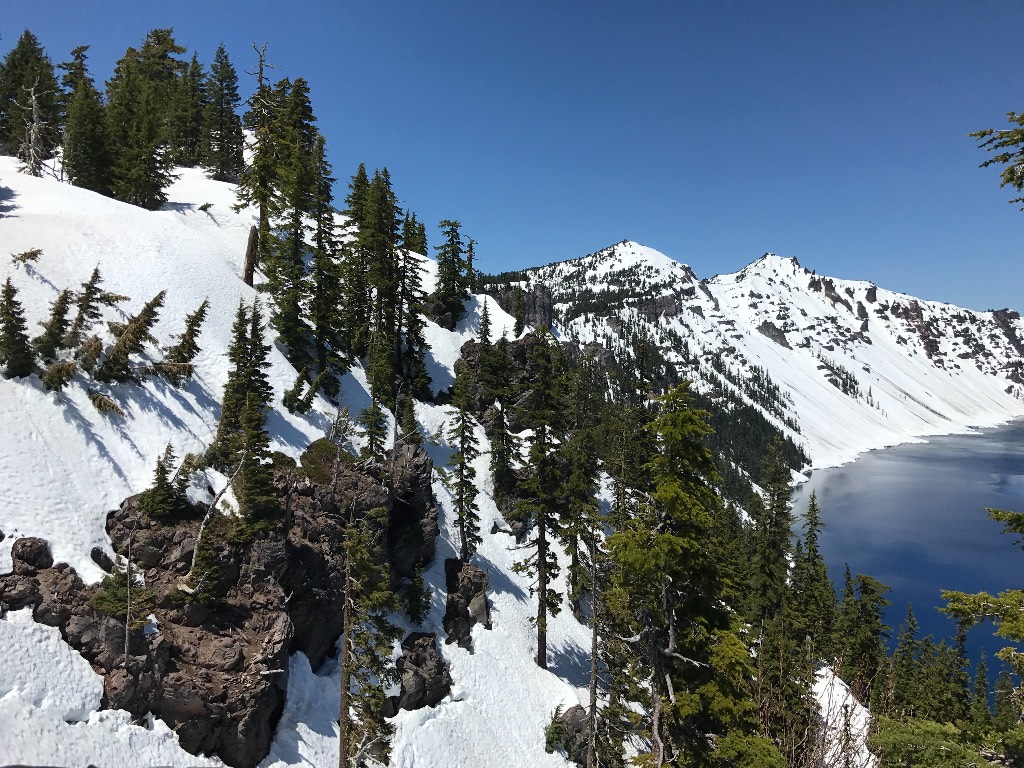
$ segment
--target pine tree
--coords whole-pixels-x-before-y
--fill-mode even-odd
[[[139,373],[130,370],[129,357],[141,353],[146,343],[153,340],[150,331],[158,318],[158,313],[164,302],[166,291],[161,291],[146,303],[141,311],[127,322],[117,335],[117,339],[113,346],[106,352],[105,358],[96,372],[96,378],[101,381],[112,382],[140,381]]]
[[[442,231],[443,243],[436,247],[437,255],[437,286],[434,294],[440,307],[441,321],[449,330],[453,330],[464,312],[464,302],[469,296],[466,286],[466,266],[464,244],[459,230],[461,225],[458,221],[442,220],[439,225]]]
[[[611,584],[604,594],[622,656],[618,669],[611,670],[613,691],[625,703],[636,701],[644,714],[636,718],[650,750],[639,757],[646,765],[715,765],[714,760],[759,760],[742,764],[784,766],[772,744],[756,736],[756,714],[749,682],[752,676],[750,654],[733,630],[733,620],[720,599],[721,581],[710,550],[703,545],[719,502],[712,488],[717,476],[714,459],[704,443],[710,432],[706,412],[695,410],[685,384],[660,397],[660,409],[650,429],[654,442],[654,457],[645,468],[653,490],[632,518],[610,536],[608,546],[614,570]]]
[[[525,327],[525,319],[523,303],[523,292],[521,287],[517,285],[514,296],[513,311],[512,313],[515,319],[514,332],[514,337],[519,338],[522,334]]]
[[[35,372],[34,353],[29,340],[23,308],[17,298],[17,292],[9,277],[5,281],[0,299],[0,364],[4,364],[4,376],[9,379],[27,376]]]
[[[533,396],[526,420],[533,433],[529,440],[528,476],[520,485],[520,498],[514,509],[506,515],[533,524],[532,537],[526,546],[536,551],[513,567],[516,572],[528,574],[537,580],[531,592],[537,596],[537,648],[536,663],[543,669],[547,669],[547,619],[561,611],[561,594],[552,586],[559,572],[558,562],[550,543],[560,534],[558,488],[560,474],[556,456],[554,427],[558,425],[562,402],[559,389],[560,372],[557,368],[558,353],[555,348],[557,343],[546,329],[541,329],[530,352],[530,363],[535,375],[531,383]]]
[[[364,428],[364,433],[367,439],[367,445],[364,453],[368,456],[375,457],[382,457],[387,431],[387,420],[383,409],[378,399],[373,397],[369,406],[360,413],[360,421]]]
[[[99,285],[103,282],[97,265],[92,272],[89,279],[82,284],[81,289],[75,296],[75,305],[76,313],[66,337],[63,346],[69,348],[77,347],[82,341],[84,334],[100,316],[100,299],[103,293]]]
[[[207,95],[205,89],[206,76],[196,54],[193,55],[189,63],[181,65],[181,71],[170,91],[171,101],[168,107],[168,153],[173,164],[188,167],[196,167],[203,159],[203,139],[205,131],[204,120],[207,104]]]
[[[187,498],[184,493],[184,476],[178,482],[172,481],[172,472],[176,458],[169,443],[163,454],[158,457],[154,473],[154,482],[151,487],[139,495],[138,501],[140,509],[149,517],[160,520],[172,520],[188,512],[190,508]]]
[[[837,648],[842,662],[840,673],[860,702],[872,702],[872,696],[881,694],[883,686],[875,685],[878,681],[886,659],[886,642],[891,628],[883,623],[883,610],[891,603],[883,596],[889,591],[889,587],[870,576],[861,574],[851,577],[847,566],[844,589],[837,621]]]
[[[28,97],[31,91],[35,92],[38,117],[44,127],[40,138],[40,151],[44,159],[49,158],[58,144],[60,129],[60,108],[58,96],[58,87],[53,65],[35,35],[26,29],[0,65],[0,147],[6,148],[7,154],[13,154],[24,144],[26,128],[33,120],[32,106]]]
[[[388,520],[387,509],[373,509],[361,516],[356,514],[354,504],[348,513],[341,550],[343,579],[342,600],[343,629],[339,643],[341,660],[340,685],[339,768],[365,765],[369,755],[387,762],[393,728],[384,717],[385,689],[397,679],[391,657],[393,645],[402,632],[390,623],[388,616],[399,609],[397,600],[389,588],[389,575],[384,546]]]
[[[415,416],[415,400],[411,395],[407,394],[404,399],[404,403],[402,411],[401,436],[401,440],[408,445],[421,445],[423,441],[423,436],[420,431]]]
[[[429,380],[425,362],[426,343],[424,335],[425,323],[422,317],[425,299],[425,294],[422,287],[422,263],[418,255],[426,251],[425,230],[414,214],[406,217],[403,227],[400,275],[400,309],[398,323],[404,345],[401,354],[400,376],[408,384],[414,397],[430,398]]]
[[[106,126],[105,108],[101,96],[87,70],[86,55],[89,46],[80,46],[71,51],[72,60],[59,66],[66,71],[63,82],[67,97],[62,157],[62,168],[68,180],[74,185],[105,195],[111,195],[111,170],[112,162]]]
[[[125,201],[151,208],[159,207],[165,199],[163,189],[172,179],[170,172],[173,161],[169,147],[178,77],[187,67],[186,63],[173,57],[186,51],[174,41],[172,28],[150,30],[139,49],[129,48],[117,64],[113,78],[107,82],[108,132],[115,158],[113,171],[115,196]]]
[[[451,472],[446,484],[453,495],[453,502],[460,543],[460,559],[467,563],[481,541],[479,509],[475,500],[477,491],[475,482],[476,474],[473,464],[479,454],[479,444],[475,434],[475,424],[472,417],[473,403],[469,387],[468,374],[463,367],[455,382],[452,403],[456,410],[446,437],[454,449],[449,461]]]
[[[886,710],[889,715],[895,717],[914,717],[921,694],[921,673],[923,650],[922,643],[918,637],[919,625],[913,612],[912,606],[908,604],[907,612],[898,634],[896,646],[891,657],[886,696]]]
[[[191,377],[194,368],[193,361],[200,350],[197,340],[210,305],[208,300],[204,299],[198,308],[192,313],[186,316],[185,328],[177,343],[172,346],[165,348],[165,359],[160,371],[174,384],[179,385],[186,379]]]
[[[817,503],[816,495],[812,492],[804,520],[804,532],[800,550],[794,560],[792,576],[792,591],[794,602],[794,615],[797,625],[794,629],[798,635],[802,634],[812,639],[812,655],[817,659],[828,659],[831,655],[836,609],[836,596],[828,573],[827,566],[820,552],[819,541],[822,526],[821,511]]]
[[[264,406],[256,392],[248,391],[240,416],[241,434],[239,467],[233,485],[240,513],[249,525],[272,521],[279,510],[271,474],[266,463],[269,459],[269,438],[264,425]]]
[[[63,342],[69,327],[69,321],[67,315],[71,304],[72,294],[68,289],[64,289],[58,295],[52,305],[49,319],[43,325],[43,333],[34,339],[32,343],[41,360],[47,364],[54,362],[57,358],[59,350],[63,347]]]
[[[372,296],[371,313],[369,320],[370,341],[368,367],[372,371],[371,384],[384,402],[391,403],[395,399],[401,353],[398,320],[399,310],[402,306],[400,277],[399,234],[399,207],[391,186],[390,176],[386,168],[375,172],[367,191],[355,249],[361,251]]]
[[[278,138],[275,134],[275,113],[278,107],[273,91],[266,80],[266,44],[259,48],[254,45],[258,58],[256,91],[247,102],[249,108],[242,121],[252,132],[253,137],[250,145],[251,159],[248,165],[242,169],[236,191],[237,199],[235,211],[254,204],[258,210],[257,243],[254,267],[261,265],[267,258],[271,230],[270,218],[278,172]]]
[[[582,599],[589,583],[592,566],[590,552],[596,544],[600,527],[598,499],[598,460],[593,448],[595,436],[591,430],[585,428],[574,431],[559,447],[560,458],[568,468],[568,474],[561,488],[561,540],[570,559],[567,571],[567,598],[573,613],[578,619],[582,619]]]
[[[992,726],[992,713],[988,703],[989,689],[987,674],[986,656],[982,649],[974,680],[970,703],[970,722],[972,727],[983,732]]]
[[[752,602],[750,614],[754,620],[761,621],[780,612],[789,574],[790,539],[793,517],[790,506],[789,472],[782,459],[781,443],[777,438],[769,448],[762,474],[761,484],[765,491],[764,502],[751,504],[751,514],[754,519],[752,562],[753,566]]]
[[[509,510],[515,494],[518,478],[514,470],[515,459],[518,455],[519,441],[508,429],[506,410],[503,404],[499,404],[495,417],[487,429],[487,435],[491,445],[489,467],[492,474],[493,495],[496,506],[504,513]]]
[[[1009,670],[1003,666],[996,680],[994,702],[993,726],[996,731],[1003,732],[1008,730],[1019,724],[1021,717],[1021,709],[1016,697],[1012,679]]]
[[[206,103],[203,119],[202,152],[203,164],[207,167],[210,178],[215,180],[233,182],[237,181],[244,167],[243,152],[244,141],[241,121],[237,112],[240,102],[237,73],[230,61],[223,42],[217,48],[205,85]]]

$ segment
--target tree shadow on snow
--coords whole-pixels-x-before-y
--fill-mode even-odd
[[[573,642],[568,642],[563,645],[549,646],[548,651],[549,655],[548,670],[576,687],[585,687],[589,685],[590,667],[590,653]]]
[[[93,430],[91,422],[83,415],[74,402],[67,398],[61,397],[60,411],[64,420],[76,428],[84,436],[86,440],[110,465],[119,478],[127,485],[128,478],[118,463],[110,453],[101,439]]]
[[[0,186],[0,216],[10,215],[13,210],[17,207],[14,201],[17,196],[13,190],[7,187]]]
[[[512,581],[502,569],[489,559],[478,552],[471,559],[471,563],[477,565],[487,572],[489,581],[488,586],[489,591],[511,594],[516,599],[524,603],[527,599],[527,594],[519,585]]]

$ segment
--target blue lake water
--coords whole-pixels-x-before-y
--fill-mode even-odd
[[[935,437],[926,442],[873,451],[842,467],[816,471],[793,495],[799,527],[811,490],[816,492],[824,523],[821,547],[838,592],[842,586],[844,564],[848,563],[853,574],[868,573],[892,588],[887,618],[895,636],[910,602],[925,634],[951,638],[956,626],[935,608],[941,605],[940,589],[995,592],[1023,586],[1024,551],[1013,543],[1017,537],[1001,533],[1002,525],[987,518],[985,507],[1024,511],[1024,421],[972,434]],[[990,655],[1006,643],[991,637],[991,624],[971,631],[969,639],[975,653],[982,645]]]

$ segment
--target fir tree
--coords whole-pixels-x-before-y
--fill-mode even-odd
[[[890,661],[889,675],[887,683],[886,710],[889,715],[895,717],[915,717],[918,702],[922,694],[921,685],[921,674],[923,650],[922,643],[918,637],[919,625],[913,612],[912,606],[908,605],[907,612],[897,636],[897,642]]]
[[[68,180],[74,185],[105,195],[111,195],[111,167],[113,162],[110,150],[106,122],[106,112],[101,96],[87,70],[86,55],[89,46],[80,46],[72,51],[72,61],[60,65],[67,73],[64,78],[64,86],[69,91],[63,141],[62,168]]]
[[[988,703],[989,689],[987,674],[986,656],[982,649],[975,676],[971,695],[969,715],[971,726],[983,732],[992,726],[992,713]]]
[[[491,445],[489,467],[492,474],[493,495],[496,506],[504,513],[508,511],[514,497],[518,479],[514,470],[514,461],[518,453],[518,439],[508,429],[506,410],[503,404],[499,404],[493,420],[486,431]]]
[[[437,255],[437,287],[435,293],[440,309],[440,318],[449,330],[453,330],[464,311],[464,303],[469,295],[466,289],[466,266],[464,244],[459,230],[461,225],[458,221],[442,220],[439,225],[442,231],[443,243],[436,247]]]
[[[827,566],[820,552],[819,541],[822,526],[821,511],[817,503],[816,495],[812,491],[804,519],[802,546],[795,559],[792,575],[792,592],[794,600],[794,617],[797,623],[794,628],[798,636],[802,634],[811,638],[813,657],[820,659],[828,658],[831,654],[836,608],[836,596],[828,573]]]
[[[89,279],[81,285],[81,289],[75,296],[75,305],[76,313],[63,345],[68,348],[77,347],[82,341],[84,334],[100,316],[100,300],[103,292],[100,288],[102,281],[98,266],[92,272]]]
[[[240,513],[248,524],[256,524],[272,520],[279,510],[271,474],[266,463],[269,459],[269,438],[264,427],[264,406],[256,392],[248,391],[240,416],[241,433],[239,466],[233,485]]]
[[[401,354],[400,376],[410,385],[412,394],[417,397],[428,398],[430,378],[426,370],[425,358],[426,344],[424,335],[425,323],[422,317],[425,299],[425,294],[422,287],[422,266],[419,254],[426,250],[426,241],[423,227],[413,213],[406,221],[402,237],[404,247],[401,253],[400,302],[399,326],[404,344]]]
[[[144,305],[143,309],[129,320],[117,335],[117,339],[113,346],[107,351],[104,359],[96,373],[97,380],[108,382],[140,381],[138,373],[133,373],[129,367],[129,356],[141,353],[146,343],[153,340],[150,331],[158,318],[158,313],[164,302],[166,291],[161,291]]]
[[[415,415],[415,400],[412,396],[407,394],[405,398],[402,413],[401,433],[401,438],[403,442],[409,445],[421,445],[423,441],[423,437],[418,426]]]
[[[258,58],[256,91],[247,102],[249,109],[244,117],[244,123],[252,132],[253,137],[250,144],[251,159],[248,165],[241,171],[236,192],[237,196],[236,211],[252,204],[258,208],[257,245],[254,266],[260,266],[267,257],[271,229],[270,218],[275,192],[275,183],[278,171],[278,142],[275,133],[275,114],[277,107],[273,91],[266,80],[266,44],[259,48],[254,45]]]
[[[240,102],[237,73],[230,61],[222,42],[216,50],[205,85],[206,102],[203,120],[202,149],[203,164],[207,167],[210,178],[221,181],[237,181],[244,167],[243,154],[243,137],[241,121],[237,112]]]
[[[755,735],[756,717],[749,682],[752,675],[750,655],[734,631],[728,610],[721,604],[719,574],[709,549],[702,544],[712,525],[714,511],[719,502],[711,487],[717,476],[714,460],[704,443],[710,431],[706,412],[694,410],[685,384],[660,397],[660,409],[651,427],[655,455],[646,468],[653,491],[634,516],[611,535],[608,545],[615,572],[604,600],[613,618],[624,658],[612,675],[613,695],[639,703],[644,713],[639,719],[649,750],[639,758],[652,766],[683,764],[714,765],[714,760],[745,759],[757,754],[761,765],[784,766],[773,746]]]
[[[553,585],[559,572],[558,562],[550,544],[559,534],[559,469],[555,452],[555,435],[553,427],[558,424],[562,403],[558,384],[560,375],[557,365],[556,342],[545,329],[541,329],[531,350],[530,360],[535,376],[531,383],[533,396],[526,420],[533,431],[530,441],[527,478],[520,484],[520,500],[508,515],[533,524],[532,537],[526,546],[536,551],[513,567],[516,572],[528,574],[536,579],[536,586],[531,589],[537,598],[537,648],[536,663],[543,669],[547,669],[547,617],[557,615],[561,607],[561,596]]]
[[[398,602],[389,588],[389,575],[384,546],[387,527],[387,509],[373,509],[360,518],[354,513],[354,504],[348,515],[341,549],[343,580],[342,598],[343,628],[339,644],[341,657],[339,759],[340,768],[365,765],[369,755],[387,762],[393,728],[385,717],[385,689],[394,682],[396,677],[391,657],[393,644],[402,633],[389,622],[388,615],[398,610]]]
[[[582,619],[582,598],[589,582],[592,565],[589,554],[595,545],[599,533],[598,478],[598,460],[593,450],[594,434],[588,429],[581,429],[571,433],[559,448],[560,457],[568,469],[568,474],[561,488],[561,540],[570,559],[567,571],[567,599],[576,618]]]
[[[182,477],[176,482],[172,480],[172,472],[176,458],[169,443],[163,454],[158,457],[154,473],[154,484],[140,495],[138,501],[140,509],[148,516],[160,520],[171,520],[188,512],[190,508],[187,498],[184,493],[184,482],[186,478]]]
[[[51,156],[58,143],[60,127],[60,110],[57,82],[53,65],[35,35],[26,29],[0,65],[0,147],[5,147],[8,154],[14,154],[24,143],[27,126],[33,122],[32,107],[28,96],[34,90],[39,119],[44,127],[40,140],[40,150],[44,159]]]
[[[176,344],[165,349],[165,359],[161,369],[165,376],[174,384],[178,385],[191,376],[193,369],[193,361],[200,350],[197,340],[210,305],[208,300],[204,299],[198,308],[193,312],[186,316],[185,327]]]
[[[782,460],[780,443],[777,439],[770,447],[763,472],[761,484],[765,491],[763,503],[754,503],[751,507],[751,514],[754,519],[752,562],[753,570],[751,617],[758,621],[780,613],[788,579],[791,531],[793,520],[790,505],[789,471]]]
[[[367,439],[367,445],[365,451],[365,455],[373,457],[379,457],[383,455],[384,443],[386,437],[387,419],[378,399],[373,397],[369,406],[360,413],[360,421],[364,428],[364,433]]]
[[[4,364],[4,376],[9,379],[27,376],[35,372],[34,354],[29,339],[23,309],[17,298],[17,291],[8,276],[0,296],[0,364]]]
[[[1008,730],[1019,724],[1021,717],[1021,709],[1016,697],[1012,679],[1009,670],[1003,666],[996,680],[994,698],[993,728],[1001,733]]]
[[[49,364],[55,361],[61,348],[69,327],[68,312],[71,304],[72,294],[68,289],[64,289],[58,294],[51,307],[50,315],[46,323],[43,323],[43,333],[37,337],[32,342],[37,354],[44,363]]]
[[[456,378],[452,402],[456,410],[446,438],[455,449],[450,458],[451,474],[446,482],[452,495],[460,544],[460,559],[467,563],[481,541],[479,510],[475,500],[477,490],[475,483],[476,472],[472,464],[479,454],[474,422],[471,415],[473,403],[469,387],[468,375],[464,367]]]
[[[840,639],[838,649],[842,663],[840,672],[859,701],[872,703],[872,696],[882,693],[882,686],[877,685],[886,657],[886,642],[891,627],[884,624],[883,617],[884,608],[891,604],[884,596],[890,588],[870,576],[860,574],[850,579],[848,567],[846,581],[837,624],[837,634]]]
[[[523,303],[523,292],[521,287],[517,285],[514,296],[513,309],[512,313],[515,320],[514,331],[514,337],[519,338],[522,334],[525,327],[525,319]]]
[[[181,65],[181,71],[170,91],[170,101],[167,120],[168,132],[168,153],[173,164],[188,167],[196,167],[203,159],[204,118],[207,102],[205,87],[206,76],[196,54],[193,55],[189,63]]]

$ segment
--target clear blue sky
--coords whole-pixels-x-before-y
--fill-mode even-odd
[[[1013,190],[999,189],[996,170],[976,167],[985,157],[966,133],[1003,124],[1008,110],[1024,110],[1024,70],[1016,37],[1024,25],[1024,4],[1002,0],[863,0],[856,2],[521,0],[517,2],[392,0],[193,2],[6,0],[0,6],[0,55],[6,53],[26,26],[36,33],[56,64],[76,45],[91,44],[91,66],[98,79],[108,78],[116,60],[151,28],[173,26],[178,40],[208,63],[221,40],[239,71],[254,66],[253,42],[267,42],[275,77],[306,77],[339,183],[339,199],[358,163],[389,168],[398,198],[428,224],[435,244],[437,220],[455,217],[476,241],[482,269],[499,271],[583,255],[624,238],[638,240],[692,266],[701,277],[737,270],[766,251],[793,256],[820,274],[873,280],[881,286],[979,309],[1008,306],[1024,310],[1023,212],[1007,202]],[[243,95],[251,93],[251,79],[242,75]]]

